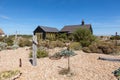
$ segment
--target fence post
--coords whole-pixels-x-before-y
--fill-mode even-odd
[[[36,66],[37,64],[37,55],[36,57],[37,51],[37,43],[38,45],[37,40],[37,36],[33,35],[33,46],[32,44],[33,50],[33,55],[32,53],[33,57],[33,66]]]

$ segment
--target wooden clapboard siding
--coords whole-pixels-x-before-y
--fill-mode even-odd
[[[34,31],[34,36],[37,32],[37,35],[39,33],[40,35],[40,32],[42,37],[39,38],[42,38],[43,40],[48,38],[51,39],[49,38],[54,39],[55,39],[56,34],[59,32],[56,28],[49,27],[43,26],[38,26]]]

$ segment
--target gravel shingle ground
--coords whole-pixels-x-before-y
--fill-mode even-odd
[[[73,76],[69,77],[65,75],[59,75],[58,72],[63,68],[67,68],[67,60],[68,59],[64,58],[57,60],[50,60],[49,58],[45,58],[37,59],[37,66],[33,67],[29,61],[29,57],[28,56],[30,52],[30,51],[25,49],[28,47],[24,48],[20,48],[15,50],[5,50],[0,52],[0,72],[8,70],[12,70],[17,69],[21,71],[22,73],[22,75],[17,79],[15,80],[115,80],[117,79],[113,76],[112,72],[120,67],[120,62],[116,62],[108,61],[98,60],[98,57],[116,58],[119,59],[120,57],[120,56],[116,56],[100,54],[90,53],[85,53],[81,51],[74,51],[78,54],[77,55],[70,58],[71,71],[73,74]],[[54,48],[56,49],[49,50],[50,54],[52,54],[60,50],[59,48]],[[22,60],[22,66],[23,67],[19,68],[19,61],[20,57]]]

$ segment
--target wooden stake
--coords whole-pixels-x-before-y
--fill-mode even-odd
[[[19,67],[22,67],[22,61],[20,57],[19,62]]]

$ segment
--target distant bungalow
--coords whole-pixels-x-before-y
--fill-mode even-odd
[[[5,34],[1,28],[0,30],[0,36],[3,37],[5,36]]]
[[[34,35],[37,35],[37,37],[44,40],[45,39],[51,39],[49,38],[55,39],[58,33],[63,34],[61,33],[71,34],[72,33],[79,28],[85,28],[91,31],[92,35],[93,33],[93,32],[91,24],[84,24],[86,23],[82,20],[81,24],[77,25],[68,25],[63,27],[60,31],[56,28],[49,27],[45,26],[39,26],[33,31]]]

